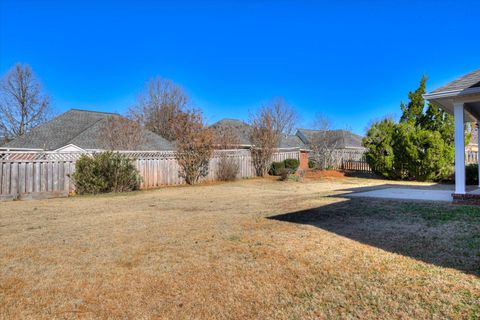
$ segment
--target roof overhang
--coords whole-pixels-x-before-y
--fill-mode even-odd
[[[454,104],[459,103],[464,103],[465,117],[465,121],[477,121],[480,117],[480,87],[473,87],[460,90],[455,90],[436,92],[425,94],[423,97],[430,102],[438,106],[447,112],[453,115]]]

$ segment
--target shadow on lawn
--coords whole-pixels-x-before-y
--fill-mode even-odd
[[[442,267],[454,268],[463,272],[480,276],[480,207],[462,206],[441,203],[381,200],[356,198],[333,203],[316,208],[269,217],[269,219],[312,225],[344,237],[391,252],[407,256]]]

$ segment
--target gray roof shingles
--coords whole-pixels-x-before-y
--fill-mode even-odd
[[[210,126],[215,132],[221,133],[226,131],[230,132],[236,136],[238,140],[240,145],[251,145],[250,140],[250,126],[244,122],[240,120],[234,119],[223,119],[215,123]]]
[[[280,148],[295,148],[306,149],[307,147],[297,135],[283,135],[280,140]]]
[[[332,142],[336,144],[336,148],[340,149],[349,148],[363,148],[362,143],[362,137],[349,131],[345,130],[332,130],[330,135]],[[321,132],[320,130],[304,129],[298,129],[297,135],[304,137],[303,142],[308,145],[315,139],[315,135]]]
[[[431,92],[432,93],[439,93],[459,90],[463,90],[474,87],[479,87],[480,85],[480,69],[478,69],[451,82]]]
[[[252,144],[250,140],[250,133],[251,127],[246,123],[240,120],[234,119],[223,119],[211,125],[211,128],[220,133],[227,131],[232,132],[237,138],[240,144],[246,146],[251,146]],[[306,146],[297,135],[285,135],[281,137],[280,144],[280,148],[299,148],[304,149]]]
[[[84,149],[104,149],[99,138],[101,133],[108,118],[114,116],[119,117],[119,114],[72,109],[33,129],[28,133],[11,141],[5,145],[5,147],[18,148],[26,148],[50,150],[55,150],[67,145],[72,144]],[[174,149],[172,144],[161,136],[144,129],[144,142],[135,149],[139,151],[155,150],[162,151]]]

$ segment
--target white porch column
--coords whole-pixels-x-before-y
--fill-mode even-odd
[[[455,194],[465,194],[465,151],[464,128],[464,103],[454,103],[454,126],[455,132],[454,136],[455,146]]]
[[[477,156],[478,170],[479,184],[479,188],[480,186],[480,127],[479,129],[480,124],[480,120],[478,118],[477,121]]]

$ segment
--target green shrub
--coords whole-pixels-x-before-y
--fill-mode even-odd
[[[414,91],[408,93],[409,102],[400,104],[402,115],[399,122],[389,118],[374,122],[368,130],[366,135],[362,142],[363,146],[367,149],[365,154],[366,160],[373,172],[385,178],[396,179],[427,181],[441,181],[449,178],[453,171],[454,157],[454,143],[453,116],[432,103],[425,106],[424,95],[426,91],[426,77],[424,76],[420,82],[420,86]],[[465,138],[467,145],[471,135],[467,129]]]
[[[469,185],[478,185],[478,164],[471,164],[467,165],[465,170],[466,180],[466,184]]]
[[[283,168],[280,172],[279,177],[280,175],[280,180],[283,181],[284,181],[288,180],[291,175],[291,169],[285,168]]]
[[[282,162],[274,162],[272,163],[269,171],[269,175],[278,176],[280,176],[282,172],[285,168],[285,164],[282,160]]]
[[[308,160],[308,167],[309,169],[313,169],[317,166],[316,165],[315,161],[311,160]]]
[[[124,155],[108,151],[91,156],[87,155],[82,155],[76,163],[75,172],[72,176],[78,194],[95,194],[109,192],[121,192],[130,191],[138,189],[141,179],[137,169],[136,169],[131,160]]]
[[[287,174],[294,174],[297,170],[299,166],[299,160],[295,159],[286,159],[286,160],[279,162],[273,162],[268,172],[270,174],[268,175],[279,176],[283,176],[285,173],[285,168],[287,172]]]
[[[291,174],[294,174],[297,170],[299,166],[299,160],[295,159],[288,159],[284,160],[285,169],[289,169]]]

